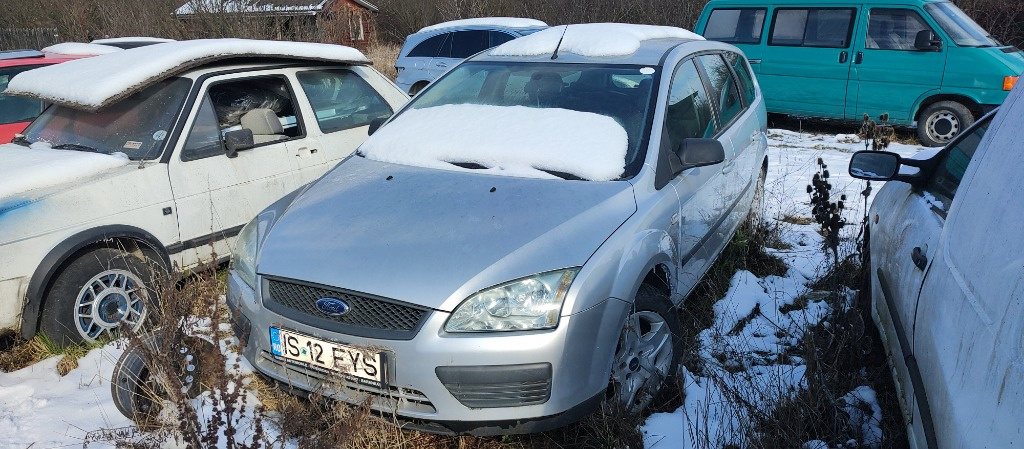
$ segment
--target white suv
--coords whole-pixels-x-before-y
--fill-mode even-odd
[[[146,291],[151,265],[188,269],[208,259],[229,257],[236,234],[256,213],[281,197],[322,175],[364,141],[371,120],[390,116],[408,97],[372,68],[361,52],[333,45],[223,39],[163,43],[23,73],[13,80],[7,93],[38,98],[54,104],[10,144],[0,146],[0,276],[0,330],[19,330],[26,339],[41,331],[57,342],[94,341],[115,330],[121,320],[138,327],[145,321],[151,296]]]

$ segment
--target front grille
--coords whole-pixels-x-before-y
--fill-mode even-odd
[[[331,331],[370,338],[408,340],[414,337],[430,313],[430,309],[420,306],[346,290],[275,278],[264,278],[263,287],[263,300],[268,309],[297,321]],[[322,298],[334,298],[342,300],[350,306],[348,313],[335,317],[320,313],[316,307],[316,301]]]

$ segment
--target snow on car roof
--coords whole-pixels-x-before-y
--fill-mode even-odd
[[[588,180],[603,181],[616,179],[624,172],[627,147],[627,132],[614,119],[600,114],[552,108],[533,108],[522,106],[498,106],[467,104],[458,104],[407,110],[379,130],[359,148],[360,153],[369,159],[392,163],[449,170],[537,178],[558,178],[542,170],[566,173]],[[459,167],[455,163],[479,164],[486,169],[474,169]]]
[[[116,47],[94,43],[65,42],[46,47],[41,50],[46,53],[54,53],[73,56],[88,56],[101,55],[123,51]]]
[[[515,28],[521,28],[542,27],[549,26],[544,22],[539,20],[524,18],[502,17],[484,17],[480,18],[475,18],[455,20],[441,23],[425,27],[418,31],[423,32],[455,27],[466,26],[489,26]]]
[[[24,193],[84,178],[108,169],[128,164],[130,160],[122,154],[112,155],[65,150],[52,149],[45,145],[33,144],[32,149],[13,144],[0,145],[0,160],[4,160],[0,167],[0,179],[5,180],[0,185],[0,199],[8,199]]]
[[[577,24],[553,27],[530,35],[507,42],[493,49],[489,54],[493,56],[537,56],[551,54],[556,50],[575,54],[586,57],[606,57],[631,55],[639,49],[643,41],[655,39],[672,38],[704,40],[702,36],[681,28],[664,26],[626,24],[616,23],[593,23],[591,24]]]
[[[158,43],[171,42],[176,41],[172,39],[149,37],[119,37],[115,38],[94,39],[90,43],[99,44],[129,43],[138,42],[145,42]]]
[[[28,97],[90,111],[94,111],[125,98],[149,85],[196,67],[220,60],[245,57],[263,57],[365,64],[370,62],[360,51],[349,47],[326,44],[239,39],[207,39],[169,42],[115,52],[97,57],[77,60],[27,71],[12,80],[4,94]]]

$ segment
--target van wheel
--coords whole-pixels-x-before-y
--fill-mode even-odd
[[[927,107],[921,114],[918,126],[918,136],[923,144],[930,147],[942,146],[946,144],[974,122],[974,116],[966,106],[954,101],[940,101]]]
[[[66,266],[57,276],[51,285],[45,300],[42,316],[41,330],[46,336],[59,345],[96,342],[116,336],[122,322],[134,330],[140,329],[145,322],[154,302],[155,294],[146,286],[152,283],[152,269],[147,260],[133,254],[109,248],[100,248],[83,254]]]
[[[414,96],[418,94],[422,89],[426,87],[428,83],[424,81],[421,81],[414,84],[414,85],[410,87],[409,94],[410,96]]]
[[[651,403],[666,381],[674,376],[681,359],[680,328],[678,317],[672,309],[668,296],[658,289],[646,284],[641,286],[621,332],[613,360],[611,371],[610,400],[630,414],[639,414]]]

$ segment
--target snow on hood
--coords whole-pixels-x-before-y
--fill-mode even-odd
[[[169,42],[115,52],[92,58],[82,59],[44,67],[22,73],[11,81],[5,94],[28,97],[90,111],[94,111],[125,98],[149,85],[176,75],[186,70],[218,60],[241,57],[269,57],[364,64],[370,62],[360,51],[349,47],[327,44],[239,39],[205,39],[199,40]]]
[[[491,50],[490,56],[537,56],[553,53],[557,47],[560,52],[567,52],[587,57],[627,56],[636,52],[643,41],[664,38],[675,38],[705,40],[702,36],[681,28],[664,26],[624,24],[618,23],[595,23],[591,24],[577,24],[553,27],[530,35],[507,42]]]
[[[612,118],[599,114],[552,108],[533,108],[522,106],[499,106],[460,104],[407,110],[379,130],[360,147],[360,153],[370,159],[392,163],[440,169],[536,178],[557,178],[543,170],[567,173],[586,180],[605,181],[616,179],[623,173],[628,140],[626,130]],[[487,168],[478,170],[458,167],[452,163],[473,163]]]
[[[68,42],[57,44],[43,48],[41,51],[48,53],[54,53],[72,56],[91,56],[108,54],[123,51],[120,48],[107,45],[102,45],[98,43],[89,43]]]
[[[31,148],[10,144],[0,145],[0,199],[8,199],[35,190],[54,186],[85,178],[103,171],[128,164],[130,159],[120,153],[111,155],[45,148],[45,146],[35,145]]]
[[[501,17],[485,17],[481,18],[474,18],[457,20],[445,22],[425,27],[418,31],[423,32],[455,27],[466,26],[492,26],[497,27],[520,28],[542,27],[549,26],[544,22],[539,20],[523,18]]]

